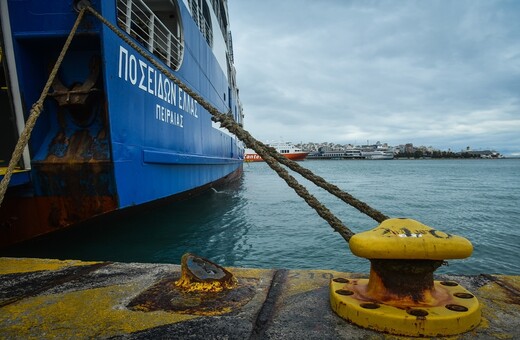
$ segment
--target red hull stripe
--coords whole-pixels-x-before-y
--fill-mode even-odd
[[[293,160],[303,160],[309,154],[305,152],[301,152],[303,153],[296,153],[282,154],[287,158]],[[245,157],[245,161],[248,162],[260,162],[264,160],[256,153],[254,154],[246,154]]]

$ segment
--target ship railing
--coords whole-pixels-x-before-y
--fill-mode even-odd
[[[234,59],[233,48],[232,36],[231,32],[228,32],[228,36],[226,41],[228,46],[227,45],[228,51],[228,55],[231,62],[232,63],[234,63]]]
[[[192,2],[191,6],[192,12],[192,16],[198,27],[200,31],[206,40],[209,46],[212,47],[213,43],[213,33],[212,28],[210,24],[204,15],[202,7],[196,2]]]
[[[208,45],[212,47],[213,41],[213,31],[209,24],[205,19],[204,22],[202,26],[204,27],[203,30],[203,34],[205,37],[208,43]]]
[[[117,0],[117,19],[119,27],[124,30],[152,53],[164,62],[168,66],[177,70],[180,65],[182,57],[182,42],[180,36],[175,34],[169,29],[164,24],[156,14],[141,0]]]

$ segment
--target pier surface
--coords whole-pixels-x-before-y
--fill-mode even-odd
[[[114,338],[147,339],[152,338],[175,339],[396,339],[400,337],[359,328],[341,319],[330,309],[329,294],[329,282],[332,277],[356,278],[364,275],[324,270],[279,270],[229,268],[238,280],[238,288],[233,292],[211,294],[207,296],[182,294],[175,290],[173,282],[180,277],[180,266],[165,264],[90,262],[37,259],[0,258],[0,338]],[[456,281],[477,296],[482,306],[482,321],[475,330],[448,339],[520,339],[520,276],[486,275],[463,276],[441,275],[438,279]]]

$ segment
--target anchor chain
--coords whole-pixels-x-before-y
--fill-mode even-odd
[[[43,103],[47,96],[53,82],[75,34],[84,15],[86,9],[82,9],[79,13],[77,18],[69,34],[61,51],[53,68],[38,100],[34,103],[32,107],[24,128],[17,142],[4,177],[0,183],[0,207],[2,203],[14,170],[19,162],[24,149],[26,146],[36,122],[43,108]]]

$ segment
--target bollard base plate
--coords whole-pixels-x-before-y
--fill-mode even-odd
[[[424,304],[416,306],[397,306],[395,302],[391,305],[378,301],[372,300],[363,295],[369,279],[356,279],[336,278],[331,280],[330,287],[330,300],[332,309],[342,318],[362,327],[392,334],[410,336],[442,336],[459,334],[475,328],[481,322],[481,310],[477,298],[463,287],[454,282],[448,282],[434,281],[435,289],[445,291],[450,298],[444,301],[429,306]]]

